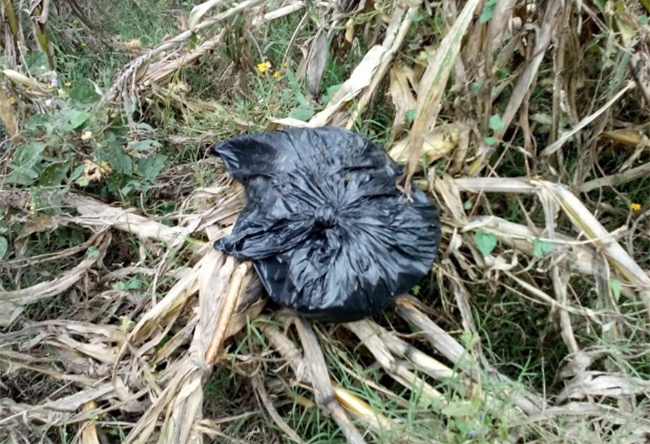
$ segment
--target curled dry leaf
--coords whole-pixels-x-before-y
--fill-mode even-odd
[[[5,69],[3,72],[6,77],[11,81],[15,83],[19,84],[30,89],[31,92],[42,96],[48,96],[53,93],[44,87],[38,82],[34,79],[26,76],[14,70],[9,69]]]
[[[100,181],[102,178],[111,173],[112,170],[107,162],[103,162],[96,163],[90,160],[84,160],[84,168],[83,175],[89,182],[93,182]]]
[[[193,7],[189,15],[188,24],[189,22],[189,28],[194,28],[204,15],[212,9],[221,4],[226,2],[224,0],[209,0]]]
[[[87,403],[98,399],[108,394],[113,392],[113,386],[109,383],[105,383],[95,387],[82,390],[72,395],[66,396],[52,401],[46,402],[43,406],[54,410],[61,411],[74,412],[80,409]]]
[[[593,371],[579,373],[565,388],[558,397],[559,402],[571,399],[580,399],[589,398],[595,396],[600,396],[618,398],[633,395],[647,395],[650,391],[650,381],[623,374],[609,373]]]
[[[458,124],[445,124],[436,127],[424,136],[423,144],[420,161],[415,168],[415,171],[420,171],[423,164],[429,165],[437,160],[444,158],[457,148],[462,126]],[[410,155],[409,144],[409,138],[407,137],[398,142],[388,151],[390,156],[399,163],[405,163],[408,159]]]
[[[327,64],[328,53],[327,34],[322,28],[318,32],[311,46],[307,63],[307,71],[306,75],[307,89],[309,93],[312,97],[317,97],[319,92],[323,77]]]
[[[313,116],[309,122],[310,127],[318,127],[325,126],[331,122],[332,117],[351,101],[360,94],[362,90],[368,86],[372,80],[374,74],[388,50],[379,44],[370,49],[359,64],[354,70],[349,78],[334,95],[325,109]]]
[[[648,138],[643,135],[642,130],[624,129],[616,129],[618,130],[604,131],[600,136],[611,140],[622,145],[633,147],[637,147],[641,144],[643,144],[642,148],[646,150],[650,150],[650,143],[647,142],[643,145],[644,136],[646,139]]]
[[[16,116],[15,111],[10,102],[10,98],[6,95],[4,87],[0,85],[0,118],[8,135],[13,138],[18,134],[18,122]]]
[[[92,421],[88,421],[82,428],[82,432],[81,441],[82,444],[100,444],[97,428],[96,424]],[[83,405],[83,411],[91,411],[97,408],[97,404],[94,400],[90,400]]]
[[[135,214],[135,209],[127,209],[117,208],[88,197],[70,194],[67,199],[67,203],[73,206],[81,216],[72,219],[77,223],[88,226],[112,226],[121,230],[130,232],[141,238],[167,242],[174,246],[182,245],[189,234],[193,231],[193,227],[169,227],[146,217]]]
[[[416,170],[424,143],[426,133],[434,127],[445,87],[450,74],[460,51],[462,39],[468,28],[480,0],[470,0],[465,3],[463,9],[431,59],[420,81],[417,93],[417,104],[414,121],[409,137],[409,153],[405,176],[404,188],[408,195],[410,191],[411,181]]]
[[[411,89],[414,85],[415,80],[413,70],[406,66],[394,66],[390,71],[390,86],[389,91],[391,99],[396,111],[394,120],[388,140],[387,145],[391,146],[393,141],[401,134],[401,132],[409,126],[408,118],[409,112],[414,112],[417,104],[413,93]]]
[[[110,234],[104,234],[96,236],[97,248],[97,254],[88,254],[85,259],[72,269],[65,271],[58,277],[50,281],[46,281],[27,288],[9,291],[0,291],[0,326],[8,326],[19,315],[25,305],[33,303],[39,300],[51,298],[60,294],[68,290],[84,277],[89,270],[99,261],[102,259],[111,240]]]
[[[294,1],[275,10],[268,12],[262,16],[257,16],[253,19],[252,24],[253,26],[257,26],[265,22],[268,22],[280,18],[284,17],[293,13],[301,10],[306,7],[305,2],[301,1]]]

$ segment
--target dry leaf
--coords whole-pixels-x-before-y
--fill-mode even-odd
[[[49,91],[45,88],[40,85],[37,81],[18,72],[10,69],[5,69],[3,72],[6,77],[13,82],[17,83],[29,88],[33,92],[39,93],[42,95],[50,95],[52,91]]]
[[[396,137],[400,135],[402,131],[410,125],[408,118],[409,112],[415,112],[417,103],[411,88],[414,81],[414,74],[411,68],[404,66],[395,66],[390,71],[390,86],[389,91],[391,99],[396,111],[395,117],[387,145],[391,146]]]
[[[425,157],[427,166],[437,160],[445,157],[455,149],[458,145],[461,125],[453,124],[444,124],[436,127],[430,132],[425,135],[422,150],[421,157]],[[399,163],[404,163],[408,160],[410,153],[408,144],[409,140],[408,137],[396,143],[393,147],[389,149],[389,154],[393,159]],[[416,171],[421,170],[424,159],[421,158],[416,167]]]
[[[419,162],[420,154],[424,144],[426,133],[434,127],[442,98],[442,94],[446,86],[450,74],[460,51],[461,41],[467,30],[480,0],[470,0],[464,4],[463,9],[431,59],[427,68],[420,81],[417,93],[417,105],[415,117],[409,138],[409,156],[405,176],[404,188],[408,195],[410,191],[411,181]]]
[[[357,96],[363,89],[369,85],[376,70],[387,52],[387,49],[380,45],[376,45],[370,49],[359,64],[354,70],[349,78],[334,95],[326,108],[315,115],[309,122],[310,127],[319,127],[327,125],[334,114],[343,108],[346,104]]]
[[[345,32],[344,37],[347,42],[351,44],[353,42],[354,38],[354,21],[351,17],[347,22],[345,26]]]
[[[307,71],[306,75],[307,89],[309,93],[312,97],[317,97],[319,92],[324,73],[326,68],[328,55],[327,34],[323,29],[321,29],[312,43],[307,63]]]
[[[203,3],[197,5],[193,7],[189,15],[188,23],[190,29],[194,28],[201,19],[209,10],[225,2],[222,0],[210,0]]]
[[[7,134],[11,137],[15,137],[18,133],[18,124],[15,112],[13,107],[10,102],[9,98],[5,93],[4,86],[0,86],[0,118],[5,128]]]

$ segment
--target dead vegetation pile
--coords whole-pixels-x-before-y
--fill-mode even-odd
[[[23,131],[26,116],[64,108],[65,99],[21,62],[28,38],[19,16],[28,13],[36,40],[53,65],[54,51],[45,31],[50,1],[30,1],[26,12],[3,1],[5,68],[0,89],[0,112],[8,138],[3,151],[0,313],[0,434],[1,442],[160,443],[317,441],[320,425],[295,431],[299,411],[318,411],[335,422],[347,442],[646,442],[650,436],[648,330],[650,302],[649,156],[650,52],[649,5],[643,2],[475,0],[463,2],[320,2],[248,0],[240,3],[212,0],[194,7],[177,35],[136,54],[105,91],[95,84],[91,92],[101,97],[92,117],[68,112],[63,122],[76,136],[61,141],[83,162],[75,178],[73,165],[57,168],[51,142],[31,141]],[[216,160],[200,160],[214,180],[206,186],[186,185],[185,163],[178,161],[148,185],[150,195],[170,193],[178,205],[162,217],[146,210],[145,198],[129,205],[97,187],[116,173],[116,157],[101,158],[89,151],[89,138],[108,131],[112,116],[123,112],[128,130],[123,152],[137,151],[151,130],[142,123],[158,102],[170,107],[182,119],[211,112],[241,131],[330,124],[367,132],[384,106],[392,109],[385,142],[392,157],[407,164],[405,192],[411,179],[439,205],[443,220],[443,242],[429,281],[377,319],[336,326],[310,324],[268,304],[252,267],[212,250],[210,242],[228,233],[244,203],[241,187],[230,180]],[[234,32],[248,45],[263,40],[274,21],[300,15],[289,48],[303,45],[296,76],[304,81],[310,113],[276,114],[269,107],[256,124],[240,117],[235,107],[187,94],[178,79],[204,59],[211,60]],[[491,345],[514,333],[491,318],[506,318],[513,305],[512,322],[524,335],[555,334],[555,356],[530,364],[542,376],[518,379]],[[328,66],[362,43],[367,51],[325,104],[317,103]],[[243,384],[228,402],[212,407],[206,387],[214,373],[231,375]],[[203,146],[221,135],[218,129],[208,135],[169,134],[169,144]],[[54,249],[48,235],[72,226],[83,240]],[[244,56],[222,68],[223,79],[251,66],[264,74],[255,57]],[[152,166],[135,156],[129,162],[142,187]],[[76,14],[86,27],[95,29],[78,4],[70,0],[57,6]],[[97,44],[114,49],[118,43],[96,30]],[[269,423],[245,422],[259,410]],[[61,175],[56,187],[43,181],[46,176]],[[125,197],[132,181],[115,185]],[[101,130],[84,130],[91,118]],[[526,358],[515,356],[524,375]],[[234,432],[229,423],[245,424]]]

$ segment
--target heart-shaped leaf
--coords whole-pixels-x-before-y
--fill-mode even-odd
[[[543,258],[547,254],[549,254],[552,250],[552,245],[549,241],[544,241],[536,237],[533,241],[533,245],[534,249],[533,253],[535,257],[539,258]]]
[[[488,256],[493,251],[497,244],[497,239],[496,235],[482,231],[483,230],[479,230],[474,234],[474,239],[476,243],[478,248],[483,255],[484,256]]]

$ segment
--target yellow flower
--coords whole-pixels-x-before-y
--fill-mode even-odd
[[[73,18],[72,23],[73,25],[77,25],[79,23],[78,20],[74,19]]]
[[[638,203],[631,203],[630,206],[631,210],[636,211],[640,211],[641,209],[641,205]]]
[[[81,42],[81,47],[85,47],[88,45],[84,42]]]
[[[15,103],[15,99],[13,97],[9,97],[8,100],[8,101],[10,104],[14,104]]]
[[[272,66],[270,62],[268,61],[265,62],[257,64],[257,69],[260,74],[264,74],[266,72],[271,69]]]
[[[273,77],[276,79],[280,78],[282,74],[281,71],[276,71],[275,73],[274,71]]]
[[[72,82],[68,81],[69,82],[65,82],[64,85],[65,87],[70,88],[72,86]]]

